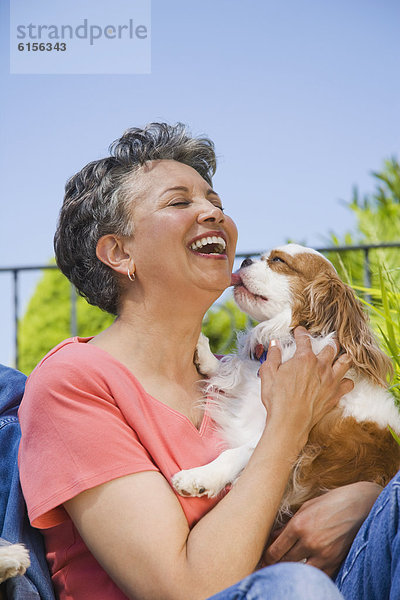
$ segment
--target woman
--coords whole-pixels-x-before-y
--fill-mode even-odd
[[[195,350],[204,313],[230,283],[237,233],[234,222],[224,214],[219,195],[210,187],[216,159],[210,140],[190,138],[182,125],[152,124],[144,129],[130,129],[112,147],[112,156],[89,164],[69,180],[55,238],[56,258],[61,269],[91,303],[118,316],[112,326],[93,338],[67,340],[51,351],[30,376],[20,411],[21,426],[20,473],[31,522],[44,533],[48,560],[57,594],[61,599],[203,599],[219,593],[218,598],[253,597],[340,598],[329,578],[304,564],[283,564],[262,570],[237,586],[236,582],[252,573],[261,559],[292,464],[313,425],[353,384],[344,378],[348,367],[345,356],[335,360],[331,347],[314,357],[304,330],[295,331],[298,349],[293,359],[281,366],[279,348],[273,344],[260,371],[263,399],[269,415],[265,431],[249,463],[234,488],[221,499],[177,497],[168,482],[173,474],[182,469],[211,461],[219,452],[218,438],[207,415],[200,409],[201,379],[194,362]],[[278,560],[307,561],[330,572],[337,570],[357,530],[380,491],[374,484],[362,483],[329,493],[298,513],[263,559],[270,563]],[[210,237],[200,249],[195,242]]]

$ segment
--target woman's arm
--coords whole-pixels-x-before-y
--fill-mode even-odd
[[[296,334],[297,350],[294,358],[281,366],[279,348],[270,348],[268,359],[261,368],[262,394],[269,416],[264,433],[247,466],[231,491],[190,530],[178,500],[166,480],[158,473],[145,472],[117,479],[84,492],[67,502],[65,506],[86,544],[103,567],[129,598],[152,599],[203,599],[232,584],[253,571],[259,560],[269,535],[293,462],[307,439],[309,431],[316,421],[352,387],[352,383],[342,379],[348,367],[344,359],[338,359],[332,368],[333,352],[329,346],[317,357],[312,353],[309,337],[300,328]]]
[[[146,472],[117,479],[82,493],[64,504],[89,549],[107,572],[128,597],[143,600],[159,598],[172,600],[203,599],[232,584],[254,570],[267,539],[284,488],[283,477],[288,477],[291,465],[287,459],[283,460],[267,444],[263,450],[271,455],[269,460],[261,457],[253,459],[231,492],[190,531],[179,502],[168,483],[160,473]],[[288,444],[288,439],[282,438],[278,443]],[[278,485],[272,486],[274,479]]]
[[[262,566],[270,565],[280,561],[299,561],[306,558],[308,563],[321,569],[331,576],[335,574],[346,556],[355,536],[383,488],[377,484],[368,482],[358,482],[331,491],[319,497],[307,501],[294,516],[266,550],[262,562]]]

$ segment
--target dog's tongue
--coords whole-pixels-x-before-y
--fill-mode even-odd
[[[231,285],[235,286],[236,285],[240,284],[242,280],[238,272],[233,272],[231,276]]]

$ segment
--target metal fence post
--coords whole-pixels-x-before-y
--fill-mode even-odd
[[[19,365],[19,358],[18,329],[18,317],[19,309],[18,286],[18,277],[19,269],[13,269],[13,293],[14,315],[14,352],[15,368],[18,369]]]
[[[78,332],[77,323],[77,294],[75,286],[71,282],[70,289],[71,310],[70,315],[70,327],[71,337],[77,336],[77,330]]]
[[[370,248],[366,247],[364,249],[364,286],[368,289],[372,288],[371,287],[371,269],[369,257],[369,252]],[[370,304],[372,299],[370,294],[369,293],[365,293],[365,300]]]

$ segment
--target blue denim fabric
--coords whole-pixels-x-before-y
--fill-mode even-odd
[[[302,564],[289,562],[281,563],[257,571],[233,586],[213,596],[208,600],[344,600],[342,596],[329,577],[314,567]]]
[[[5,583],[7,598],[14,600],[51,600],[55,598],[46,560],[42,536],[39,531],[31,527],[28,518],[25,504],[20,486],[17,459],[20,436],[20,428],[17,417],[17,412],[22,395],[24,391],[26,377],[21,373],[13,369],[0,365],[0,517],[0,537],[13,543],[18,542],[24,543],[30,551],[31,566],[23,577],[15,577]]]
[[[348,555],[341,568],[336,578],[336,583],[346,600],[400,600],[400,532],[399,528],[400,506],[400,473],[398,473],[379,496],[370,513],[356,537]]]

